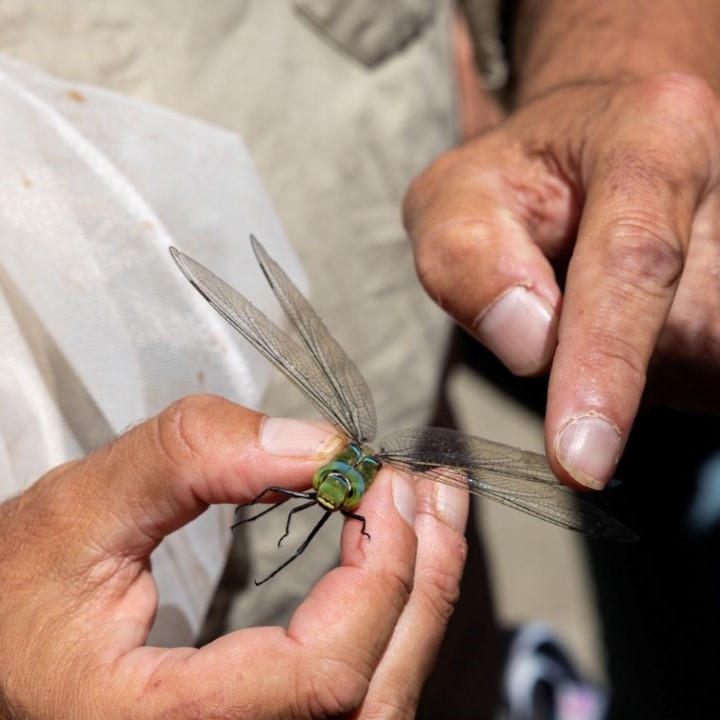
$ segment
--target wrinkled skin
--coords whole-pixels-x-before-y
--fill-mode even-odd
[[[422,684],[430,669],[454,603],[465,554],[463,531],[467,509],[467,495],[432,483],[416,483],[384,469],[378,476],[362,506],[373,541],[361,537],[357,522],[347,522],[342,538],[343,565],[324,576],[297,610],[287,631],[276,626],[233,632],[199,649],[144,647],[158,601],[148,558],[161,539],[215,503],[243,503],[271,483],[305,490],[315,468],[339,446],[332,430],[317,427],[297,435],[298,423],[275,420],[210,396],[186,398],[84,459],[54,469],[17,498],[0,505],[0,587],[0,716],[28,720],[143,718],[311,718],[351,713],[356,717],[413,717]]]
[[[539,92],[490,130],[437,160],[412,184],[405,201],[405,221],[414,244],[419,277],[429,294],[465,328],[497,354],[513,372],[525,376],[550,371],[545,440],[549,458],[559,476],[572,484],[600,489],[612,475],[644,394],[649,401],[713,411],[720,409],[720,212],[717,187],[720,176],[719,101],[706,81],[686,73],[661,73],[642,78],[570,83]],[[589,421],[590,436],[563,434],[577,419]]]

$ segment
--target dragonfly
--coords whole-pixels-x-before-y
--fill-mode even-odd
[[[626,542],[637,539],[635,533],[609,514],[590,503],[558,481],[544,456],[447,428],[423,427],[393,432],[380,441],[376,450],[372,447],[377,425],[375,405],[365,379],[307,300],[278,263],[274,261],[254,235],[249,238],[258,263],[297,338],[291,337],[240,293],[199,262],[172,246],[169,252],[183,275],[216,311],[304,394],[319,412],[347,441],[343,449],[314,473],[311,490],[301,492],[270,485],[249,502],[237,507],[235,512],[280,494],[281,499],[253,516],[240,519],[231,528],[254,521],[293,498],[306,501],[289,511],[284,535],[278,540],[278,547],[288,535],[293,514],[317,505],[325,512],[292,556],[255,584],[260,586],[300,556],[334,511],[361,523],[361,533],[367,537],[365,517],[355,512],[381,467],[385,464],[490,499],[550,523],[594,537]]]

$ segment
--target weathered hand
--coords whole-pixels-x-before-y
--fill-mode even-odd
[[[452,488],[418,486],[398,474],[382,470],[361,507],[373,536],[370,542],[360,535],[356,522],[348,521],[342,538],[343,564],[322,579],[294,615],[289,629],[260,628],[234,632],[200,649],[144,647],[158,599],[147,558],[163,537],[201,513],[210,503],[243,503],[271,483],[304,489],[314,469],[339,445],[332,432],[316,425],[271,419],[211,396],[184,399],[85,459],[56,468],[20,496],[0,506],[0,716],[9,718],[44,719],[321,717],[355,710],[360,715],[381,711],[385,717],[411,717],[453,605],[464,558],[463,536],[467,498]]]
[[[688,75],[668,73],[633,81],[571,83],[547,92],[516,111],[496,129],[441,157],[412,184],[405,202],[405,221],[414,243],[419,276],[431,296],[518,375],[532,375],[551,369],[546,425],[546,446],[553,468],[568,481],[595,488],[602,487],[611,476],[631,428],[649,376],[648,398],[668,403],[720,410],[720,213],[718,187],[720,176],[720,113],[717,99],[705,83]]]

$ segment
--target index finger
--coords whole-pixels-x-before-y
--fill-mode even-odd
[[[645,85],[624,110],[622,122],[609,127],[609,142],[599,143],[586,180],[587,194],[577,242],[568,270],[556,350],[551,373],[546,423],[547,443],[555,469],[583,486],[599,489],[605,486],[615,469],[636,414],[644,388],[648,365],[671,307],[684,266],[694,214],[712,174],[714,151],[707,135],[708,100],[707,91],[669,77]]]
[[[412,593],[372,681],[370,689],[354,719],[386,716],[389,708],[394,709],[399,717],[415,717],[424,685],[433,668],[451,616],[460,594],[460,585],[467,552],[467,544],[464,534],[469,508],[469,495],[464,489],[436,482],[428,478],[417,477],[418,510],[415,524],[418,541],[415,582]]]

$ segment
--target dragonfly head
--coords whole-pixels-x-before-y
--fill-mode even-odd
[[[343,460],[335,460],[323,466],[317,470],[313,478],[313,487],[316,491],[316,502],[326,509],[331,511],[340,510],[350,511],[357,507],[365,491],[366,481],[362,474],[354,467]]]
[[[316,498],[316,502],[321,505],[324,509],[332,511],[343,509],[349,509],[346,504],[348,500],[353,494],[353,489],[349,480],[342,473],[335,471],[331,471],[324,475],[322,480],[316,490],[317,494]]]
[[[322,507],[328,510],[352,511],[358,506],[365,492],[378,472],[381,464],[379,458],[368,453],[366,449],[355,443],[351,443],[330,462],[324,465],[317,470],[313,478],[313,487],[317,493],[316,500]]]

